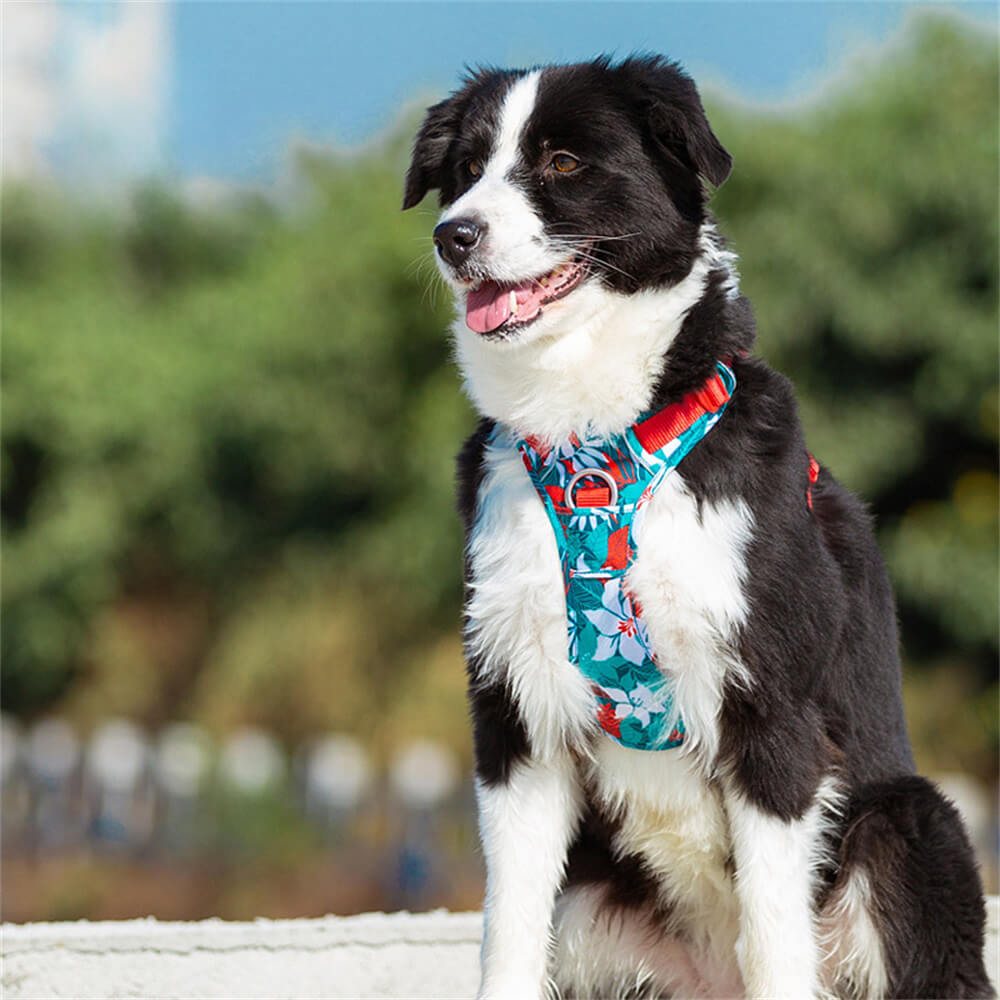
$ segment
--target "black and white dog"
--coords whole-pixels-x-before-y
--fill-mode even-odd
[[[481,996],[530,1000],[554,988],[563,996],[974,997],[993,995],[982,961],[984,906],[972,852],[956,810],[915,771],[903,717],[893,597],[864,507],[825,471],[812,476],[791,386],[750,352],[756,332],[749,304],[740,294],[733,260],[706,209],[706,189],[727,179],[732,161],[708,124],[694,85],[675,65],[655,56],[520,71],[479,70],[449,99],[429,109],[415,143],[403,207],[438,188],[444,211],[435,232],[438,264],[461,305],[453,333],[466,388],[483,419],[459,457],[459,501],[467,532],[466,642],[482,839],[488,868]],[[667,677],[688,734],[681,748],[653,752],[624,748],[600,730],[589,683],[568,657],[565,591],[554,532],[513,442],[527,437],[554,447],[575,435],[619,435],[643,413],[675,403],[707,382],[719,359],[730,359],[738,383],[722,419],[651,498],[626,583],[642,611],[657,664]]]

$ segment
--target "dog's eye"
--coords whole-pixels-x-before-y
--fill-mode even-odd
[[[475,178],[479,178],[482,173],[482,166],[481,161],[474,159],[470,159],[466,164],[466,169],[469,175]]]
[[[567,173],[575,171],[580,165],[580,161],[573,156],[567,153],[558,153],[553,156],[550,166],[555,170],[562,173]]]

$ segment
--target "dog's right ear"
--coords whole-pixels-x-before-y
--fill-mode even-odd
[[[406,176],[404,197],[402,207],[404,211],[420,203],[428,190],[441,187],[441,174],[450,145],[456,134],[460,119],[457,99],[453,96],[429,108],[415,140],[410,167]]]

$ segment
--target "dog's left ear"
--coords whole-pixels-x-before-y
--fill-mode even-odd
[[[441,186],[441,173],[450,145],[456,134],[459,118],[456,97],[452,96],[428,109],[414,142],[411,163],[406,176],[404,198],[402,206],[403,210],[413,207],[422,200],[427,191]]]
[[[712,131],[694,83],[677,65],[657,56],[631,59],[625,63],[638,74],[643,94],[643,104],[654,140],[717,188],[728,178],[732,168],[732,158]]]

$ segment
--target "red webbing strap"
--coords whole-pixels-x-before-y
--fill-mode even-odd
[[[817,482],[820,472],[820,468],[819,464],[812,454],[807,452],[809,463],[808,477],[809,481],[809,485],[807,488],[807,503],[810,510],[813,510],[813,495],[812,486]]]
[[[611,498],[611,490],[606,486],[598,487],[577,487],[575,491],[575,503],[576,507],[603,507],[609,505]]]
[[[717,411],[730,397],[720,375],[716,373],[703,387],[690,393],[678,403],[669,405],[635,426],[634,432],[643,448],[650,453],[658,451],[689,428],[703,415]]]

